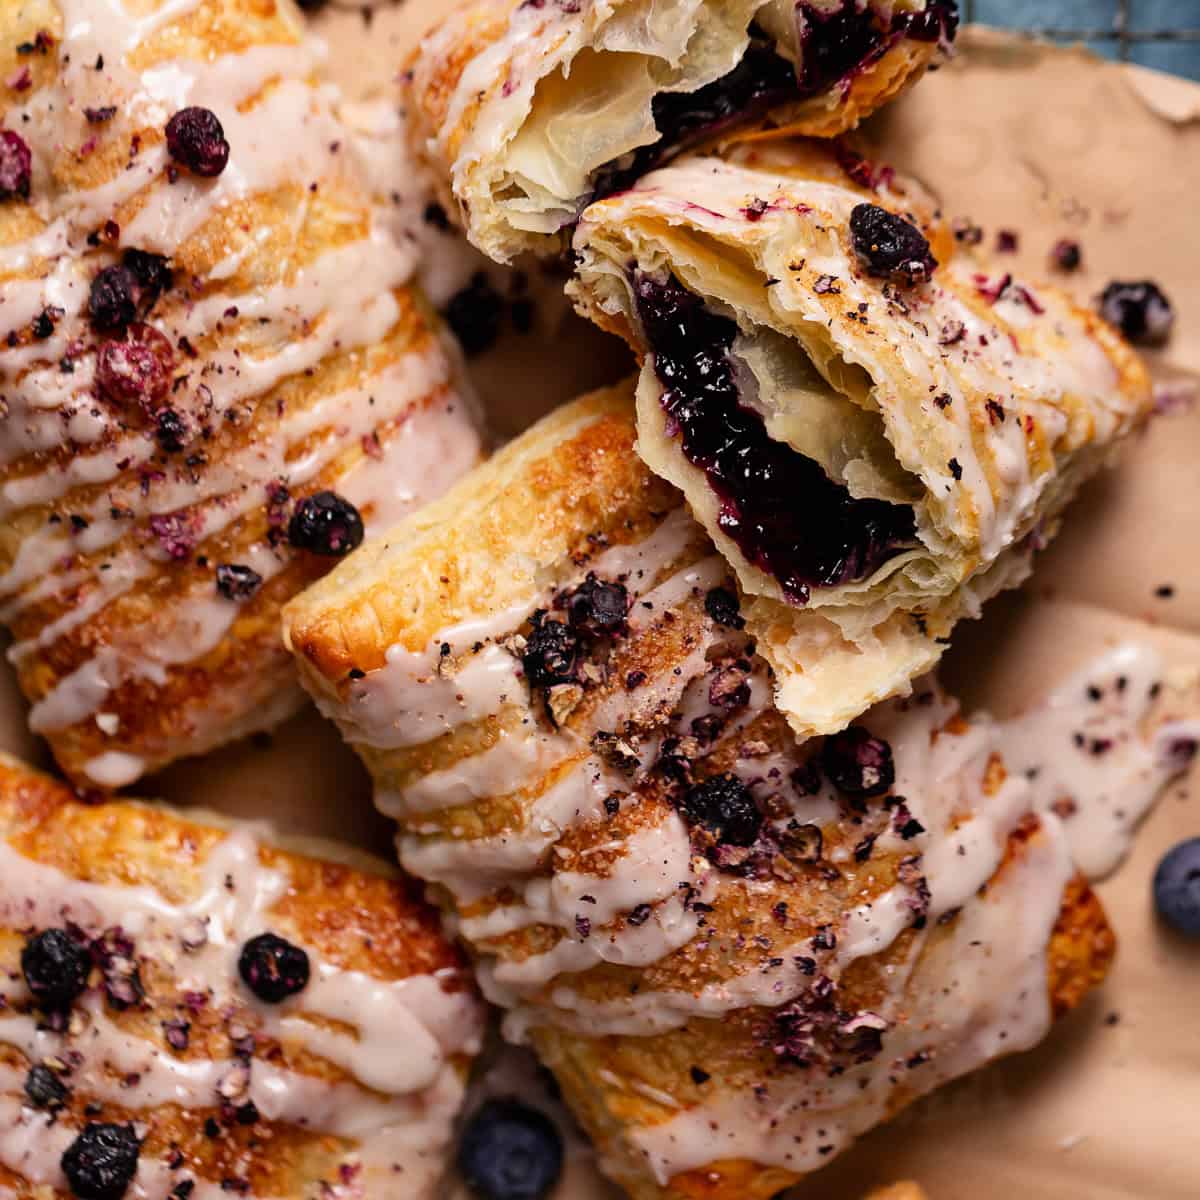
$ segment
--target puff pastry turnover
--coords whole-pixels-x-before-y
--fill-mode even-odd
[[[966,722],[933,683],[874,708],[840,736],[799,742],[772,700],[771,672],[740,612],[733,573],[672,488],[637,459],[629,386],[578,400],[534,427],[432,506],[364,549],[287,606],[284,631],[311,691],[372,769],[379,806],[400,823],[399,853],[407,869],[431,882],[473,952],[484,993],[508,1010],[508,1034],[530,1038],[598,1147],[605,1169],[638,1200],[767,1200],[920,1094],[1001,1054],[1029,1047],[1105,973],[1114,943],[1098,901],[1075,871],[1059,819],[1037,814],[1024,773],[1007,777],[996,725]]]
[[[684,145],[750,114],[770,110],[773,127],[816,137],[843,133],[918,77],[957,31],[957,5],[946,0],[824,0],[796,3],[791,0],[551,0],[471,0],[458,6],[428,35],[409,65],[410,106],[415,137],[455,197],[471,239],[488,255],[504,262],[523,250],[547,254],[563,247],[560,237],[591,199],[622,189]]]
[[[479,438],[455,376],[455,358],[420,297],[406,286],[412,252],[392,243],[344,148],[344,130],[313,77],[314,55],[293,5],[272,0],[24,0],[0,6],[0,65],[9,84],[0,98],[7,181],[0,196],[0,614],[16,638],[10,653],[32,707],[31,726],[48,738],[62,766],[81,786],[118,787],[157,765],[273,723],[301,697],[278,634],[279,606],[353,542],[357,520],[383,527],[443,487],[479,458]],[[298,540],[288,525],[307,496],[330,490],[347,503],[316,510]]]
[[[1150,410],[1149,379],[1139,359],[1112,329],[1057,290],[990,273],[963,252],[918,185],[819,142],[749,140],[680,160],[586,210],[574,238],[578,274],[569,286],[581,312],[627,339],[644,358],[638,392],[638,450],[654,470],[677,485],[752,599],[748,611],[778,678],[779,702],[799,734],[833,732],[873,701],[898,693],[937,660],[954,621],[978,613],[980,602],[1027,575],[1031,556],[1056,530],[1058,515],[1073,493]]]
[[[0,1190],[15,1197],[174,1198],[345,1196],[434,1198],[466,1072],[482,1034],[482,1010],[461,959],[439,934],[436,917],[388,865],[326,844],[286,850],[255,826],[222,824],[136,803],[79,804],[65,785],[0,756],[0,951],[4,972],[0,1047]]]

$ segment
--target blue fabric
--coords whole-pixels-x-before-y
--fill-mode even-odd
[[[1200,0],[1125,0],[1123,7],[1119,0],[961,0],[966,18],[1002,28],[1036,31],[1061,31],[1076,34],[1092,51],[1109,58],[1119,58],[1200,81]],[[1133,36],[1123,41],[1112,35],[1118,30],[1120,9],[1124,8],[1127,29]],[[1192,32],[1191,41],[1152,36],[1182,30]]]

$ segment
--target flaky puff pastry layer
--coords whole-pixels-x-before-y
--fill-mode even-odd
[[[490,256],[503,262],[522,252],[551,253],[563,248],[563,236],[590,199],[621,188],[704,132],[768,110],[775,131],[827,137],[847,131],[918,78],[956,31],[954,6],[935,0],[795,5],[785,0],[595,0],[530,4],[515,0],[470,0],[457,6],[430,32],[407,66],[414,139],[454,198],[472,242]]]
[[[484,994],[507,1009],[508,1034],[530,1039],[598,1147],[604,1169],[639,1200],[764,1200],[817,1167],[920,1094],[1005,1052],[1030,1046],[1105,973],[1114,944],[1099,903],[1073,868],[1057,818],[1035,815],[1025,776],[1007,777],[997,726],[967,723],[934,684],[867,713],[843,742],[798,741],[773,701],[772,679],[728,566],[681,501],[635,454],[632,384],[580,399],[530,429],[441,500],[367,547],[286,607],[285,636],[317,701],[371,768],[379,807],[399,822],[402,864],[430,884],[473,954]]]
[[[344,129],[314,77],[315,60],[296,9],[279,0],[196,0],[186,3],[36,0],[0,10],[5,76],[21,80],[0,99],[6,139],[18,138],[31,157],[28,193],[0,199],[0,395],[0,613],[17,642],[10,653],[32,707],[31,726],[48,738],[61,765],[82,787],[119,787],[156,766],[274,723],[301,699],[277,631],[280,605],[331,565],[328,556],[288,545],[288,522],[305,495],[331,489],[357,506],[369,529],[388,525],[478,461],[480,440],[456,373],[456,356],[420,296],[406,286],[412,252],[393,243],[363,184]],[[204,178],[167,151],[166,123],[184,107],[215,111],[229,147],[220,175]]]
[[[348,1186],[367,1197],[435,1196],[464,1079],[482,1035],[483,1013],[460,955],[441,937],[436,916],[388,864],[325,842],[285,846],[258,825],[231,823],[138,803],[80,804],[66,786],[8,757],[0,757],[0,946],[5,982],[0,1034],[0,1184],[20,1198],[77,1195],[60,1161],[90,1124],[134,1129],[138,1167],[127,1194],[277,1197]],[[247,941],[268,932],[306,954],[307,982],[288,998],[259,999],[238,969]],[[26,983],[28,955],[51,931],[93,964],[78,995],[50,1010]],[[58,1097],[47,1100],[46,1077],[57,1082]],[[45,984],[45,966],[31,976]]]
[[[920,186],[845,150],[809,141],[773,141],[735,132],[725,144],[678,161],[586,210],[575,235],[576,277],[569,286],[581,313],[626,338],[641,356],[638,450],[654,470],[682,488],[694,513],[736,570],[757,622],[773,631],[762,644],[777,674],[780,704],[800,734],[832,732],[868,704],[905,690],[909,680],[936,663],[951,627],[997,591],[1026,577],[1032,553],[1055,533],[1060,513],[1079,486],[1151,412],[1151,391],[1144,365],[1115,331],[1054,287],[1026,284],[988,268],[965,252]],[[770,488],[774,506],[764,520],[727,487],[743,452],[759,456],[745,468],[748,477],[770,458],[774,478],[744,485],[753,504],[756,488]],[[719,451],[714,431],[720,403],[731,404],[750,431]],[[688,359],[654,341],[672,318],[690,324]],[[702,354],[710,356],[714,378],[693,396],[682,369],[698,380]],[[887,246],[896,226],[908,233],[909,265]],[[829,546],[835,521],[845,525],[845,544]],[[821,630],[833,627],[827,649],[816,649]],[[645,323],[657,305],[659,334]]]

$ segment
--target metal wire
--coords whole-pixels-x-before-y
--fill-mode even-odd
[[[1048,25],[1031,25],[1022,30],[1028,34],[1057,41],[1116,43],[1118,58],[1128,61],[1132,46],[1156,43],[1200,43],[1200,27],[1165,29],[1137,30],[1129,28],[1136,0],[1118,0],[1115,17],[1111,25],[1091,28],[1073,28]],[[977,0],[963,0],[963,15],[967,22],[977,20]]]

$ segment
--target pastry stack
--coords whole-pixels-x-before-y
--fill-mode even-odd
[[[5,44],[20,43],[30,85],[5,109],[0,211],[3,614],[34,727],[87,799],[283,718],[303,686],[369,768],[379,809],[396,823],[402,871],[126,800],[85,807],[64,787],[11,761],[0,772],[6,1001],[0,1191],[17,1195],[432,1197],[483,1022],[477,989],[552,1072],[606,1174],[636,1200],[766,1200],[817,1170],[917,1097],[1000,1056],[1032,1047],[1106,975],[1115,940],[1061,819],[1072,794],[1044,795],[1002,725],[964,715],[931,675],[957,623],[1026,578],[1078,489],[1150,415],[1146,368],[1117,332],[1055,287],[994,271],[953,230],[924,186],[855,152],[843,136],[947,55],[958,25],[953,0],[466,0],[444,14],[402,73],[410,141],[469,240],[491,258],[567,261],[574,307],[633,349],[636,375],[557,410],[487,459],[454,347],[412,281],[413,257],[340,147],[344,131],[289,0],[45,0],[0,15]],[[1128,753],[1151,754],[1138,706]],[[1158,697],[1157,679],[1137,677],[1137,706]]]

